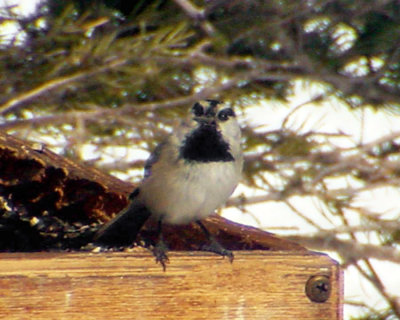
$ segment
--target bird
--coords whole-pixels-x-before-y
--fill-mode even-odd
[[[199,226],[206,236],[209,243],[203,246],[202,250],[210,251],[228,257],[232,263],[233,257],[232,252],[222,247],[206,228],[201,220],[214,213],[217,208],[223,206],[235,189],[241,179],[243,164],[243,157],[241,145],[241,130],[234,111],[231,107],[221,101],[209,99],[195,102],[191,108],[189,118],[173,129],[171,134],[157,146],[146,162],[144,169],[144,178],[136,189],[130,194],[128,206],[98,230],[94,238],[96,243],[112,243],[120,245],[127,245],[132,244],[144,223],[150,218],[157,220],[157,232],[158,242],[152,247],[156,262],[160,262],[165,272],[166,264],[169,260],[167,253],[168,249],[162,234],[163,224],[182,225],[194,222]]]

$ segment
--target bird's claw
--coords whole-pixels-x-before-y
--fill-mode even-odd
[[[160,263],[162,267],[164,272],[166,271],[166,264],[169,263],[169,259],[167,255],[167,248],[164,243],[164,242],[161,241],[157,243],[153,250],[153,254],[155,257],[156,263]]]
[[[209,245],[204,245],[202,248],[202,250],[212,252],[220,255],[223,257],[227,257],[231,263],[233,262],[234,258],[233,252],[227,249],[226,249],[221,245],[214,239],[211,239],[211,241]]]

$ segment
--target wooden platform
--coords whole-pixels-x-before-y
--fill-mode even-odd
[[[226,259],[211,254],[196,252],[169,252],[170,262],[165,273],[146,250],[128,253],[0,253],[0,319],[186,319],[303,319],[342,319],[342,307],[343,287],[342,274],[336,262],[325,255],[319,255],[307,252],[274,251],[235,251],[235,259],[232,264]],[[311,292],[318,297],[319,293],[330,296],[325,302],[314,302],[309,296]],[[328,279],[326,284],[314,283],[314,289],[309,279]]]

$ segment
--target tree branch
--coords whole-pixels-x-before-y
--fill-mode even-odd
[[[368,244],[362,244],[355,241],[343,240],[336,238],[336,234],[332,232],[322,232],[311,236],[294,235],[292,236],[284,236],[284,238],[297,242],[308,248],[315,250],[332,251],[336,251],[346,260],[355,261],[367,258],[373,258],[384,261],[389,261],[397,263],[400,263],[400,253],[396,248],[385,246],[380,246]]]
[[[121,60],[116,60],[111,62],[106,65],[101,67],[97,67],[92,70],[86,71],[80,71],[73,74],[62,77],[52,79],[44,83],[37,87],[27,91],[19,94],[6,102],[0,106],[0,114],[3,115],[15,111],[21,104],[30,100],[38,97],[62,86],[82,79],[93,75],[107,71],[113,68],[118,67],[126,63],[125,59]]]

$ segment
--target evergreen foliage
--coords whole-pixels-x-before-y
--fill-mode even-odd
[[[298,81],[319,84],[325,90],[311,102],[320,103],[328,99],[346,104],[350,109],[368,106],[398,112],[400,103],[400,2],[395,0],[309,0],[303,1],[215,0],[211,1],[167,0],[134,1],[112,0],[47,0],[39,5],[36,12],[29,16],[16,15],[13,8],[2,8],[0,24],[2,30],[11,23],[18,26],[18,32],[10,39],[5,33],[0,43],[0,129],[36,141],[44,140],[55,150],[76,161],[87,161],[105,171],[116,173],[143,167],[143,161],[118,159],[110,165],[102,161],[111,148],[136,146],[136,150],[151,150],[175,122],[186,114],[187,107],[202,98],[222,99],[241,111],[260,101],[285,102]],[[312,248],[334,250],[341,256],[344,266],[353,265],[373,284],[387,304],[387,311],[378,311],[364,306],[367,314],[363,319],[400,319],[400,299],[389,294],[369,259],[373,258],[400,263],[398,252],[400,227],[399,218],[385,220],[363,208],[357,208],[351,203],[359,192],[383,186],[398,188],[400,180],[399,161],[399,134],[394,134],[365,145],[343,148],[331,143],[332,136],[310,131],[303,134],[284,125],[280,131],[266,131],[247,123],[244,128],[244,145],[246,152],[245,184],[253,188],[267,191],[268,196],[232,199],[230,205],[241,206],[245,211],[247,205],[269,200],[281,201],[291,208],[290,198],[296,196],[311,196],[320,200],[335,219],[336,228],[325,230],[303,213],[297,212],[307,223],[315,227],[315,237],[297,237]],[[330,178],[344,177],[358,183],[342,189],[332,190],[328,187]],[[380,245],[357,242],[359,232],[377,235],[381,241]],[[357,230],[350,225],[348,215],[349,209],[362,218]],[[86,159],[88,144],[95,156]]]

